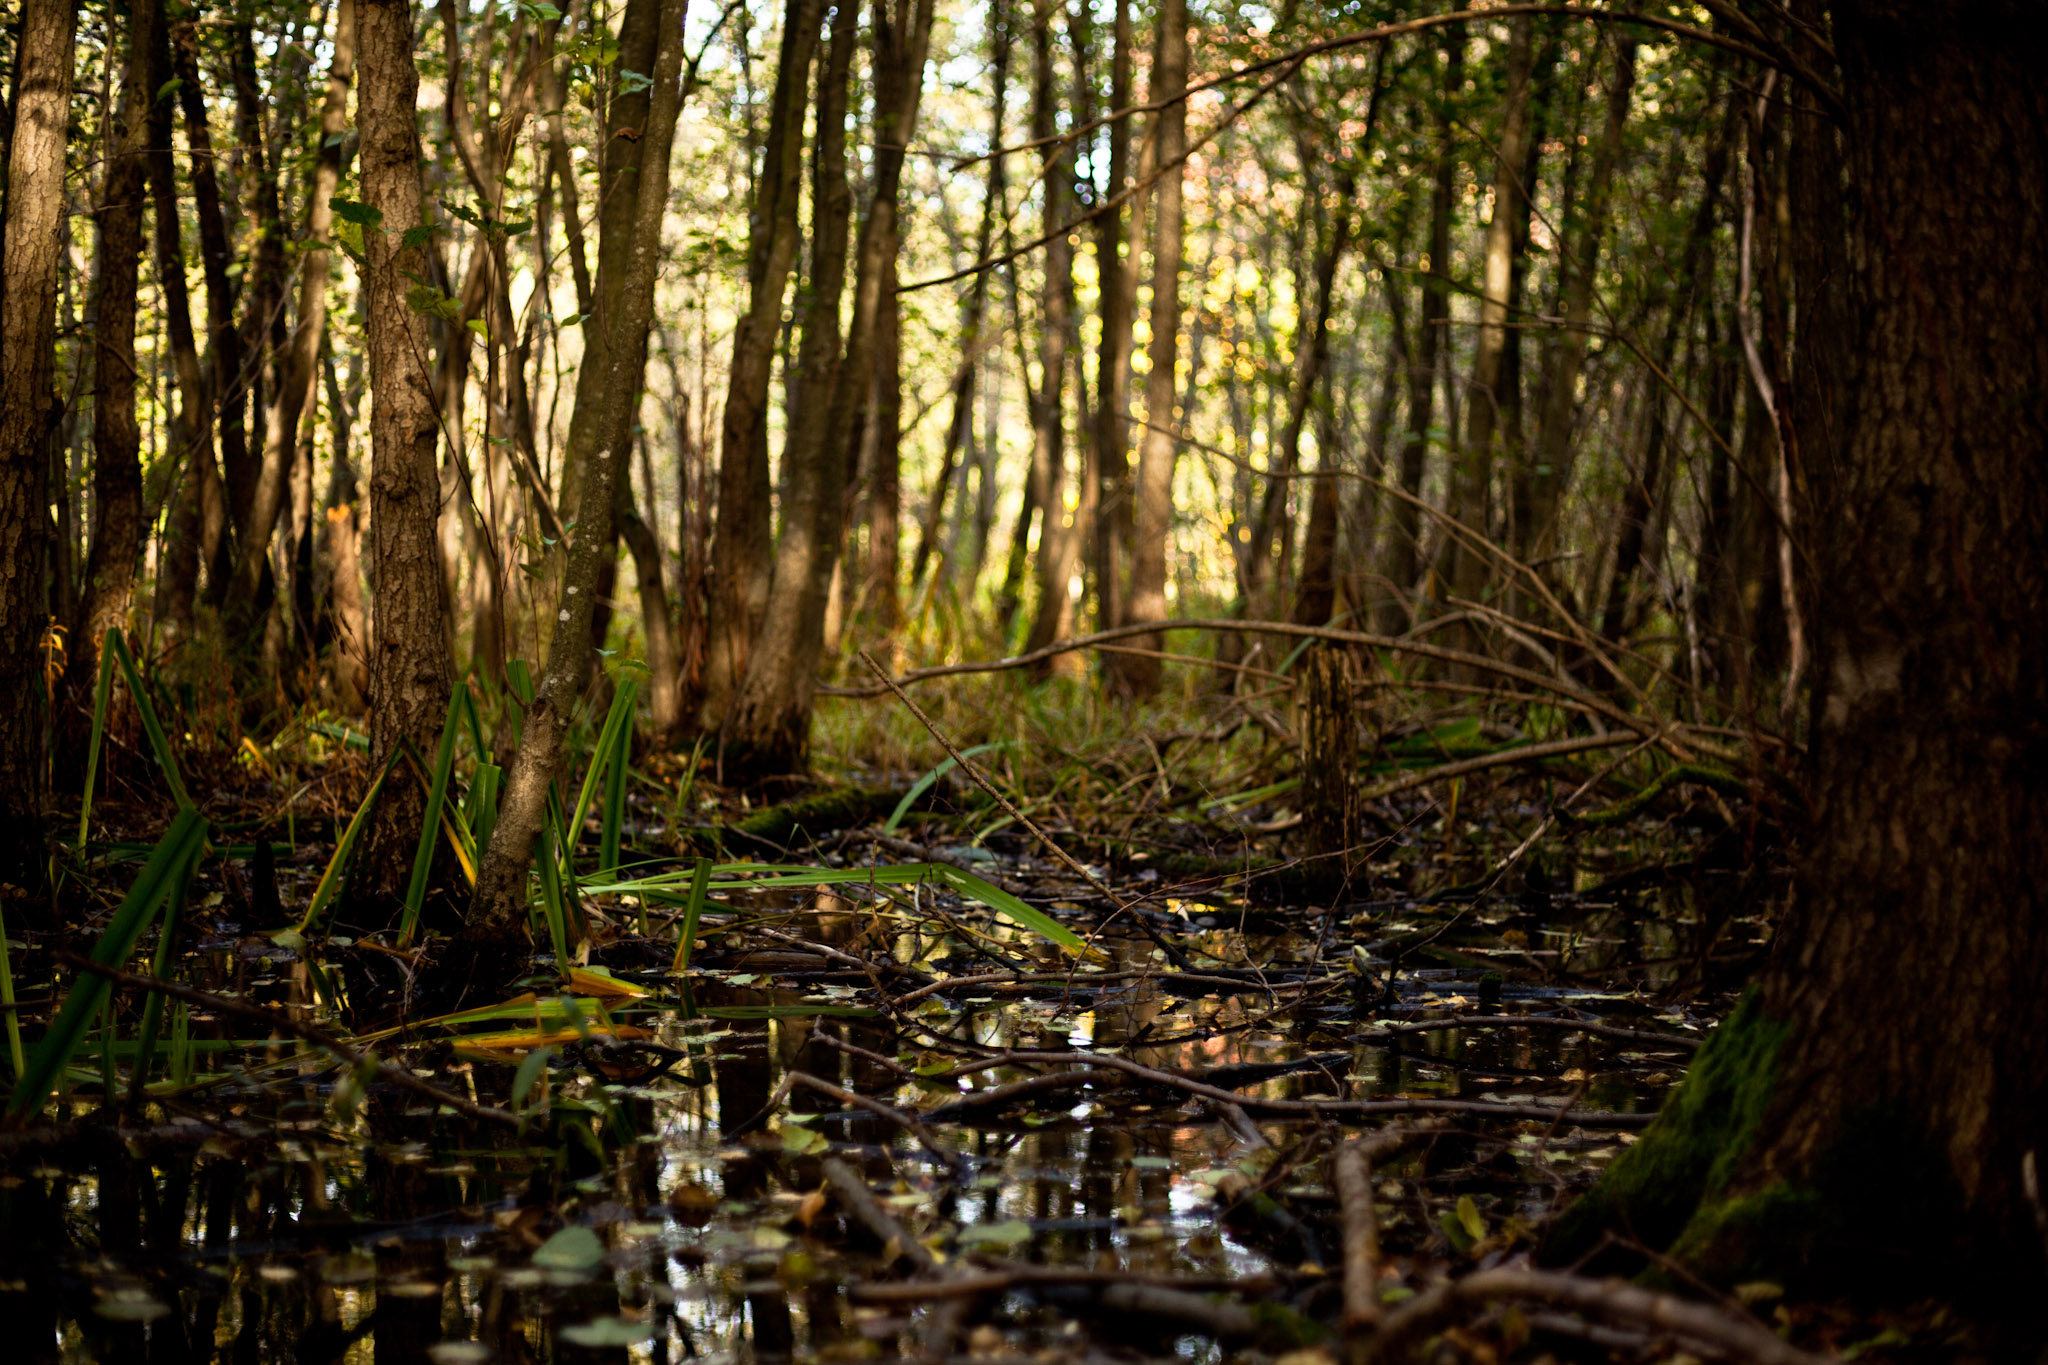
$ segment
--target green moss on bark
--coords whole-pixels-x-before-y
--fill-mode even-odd
[[[1700,1209],[1725,1189],[1743,1156],[1752,1148],[1774,1085],[1777,1057],[1788,1030],[1764,1014],[1758,993],[1752,990],[1709,1040],[1655,1122],[1614,1164],[1602,1181],[1568,1210],[1546,1243],[1546,1256],[1557,1260],[1572,1260],[1588,1252],[1608,1229],[1625,1232],[1655,1248],[1673,1245]]]

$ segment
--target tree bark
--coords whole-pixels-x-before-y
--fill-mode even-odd
[[[426,277],[426,252],[406,235],[423,226],[421,164],[411,10],[408,0],[355,0],[361,80],[358,109],[364,202],[381,217],[365,227],[366,346],[370,363],[372,449],[370,567],[374,590],[369,701],[373,765],[379,766],[405,740],[423,754],[433,752],[453,684],[447,636],[450,612],[436,538],[440,486],[434,462],[439,426],[427,362],[430,345],[424,318],[406,302],[410,280]],[[353,894],[374,901],[396,896],[409,871],[425,812],[425,790],[402,763],[385,783],[370,825]]]
[[[1533,66],[1533,21],[1526,17],[1511,21],[1502,127],[1495,157],[1495,195],[1486,237],[1479,325],[1468,392],[1467,425],[1453,484],[1452,511],[1469,532],[1482,536],[1489,534],[1500,415],[1497,400],[1508,336],[1509,313],[1516,266],[1516,225],[1527,213],[1521,178],[1529,148],[1530,79]],[[1476,601],[1485,593],[1491,559],[1461,541],[1452,542],[1450,580],[1457,596]]]
[[[885,263],[897,253],[898,194],[904,157],[915,128],[933,16],[932,0],[898,0],[878,5],[873,32],[874,123],[876,136],[870,201],[858,241],[852,306],[843,352],[831,368],[803,364],[803,418],[822,410],[826,421],[814,444],[809,432],[793,432],[786,454],[785,526],[778,542],[769,597],[742,683],[721,728],[721,755],[728,772],[759,774],[799,771],[806,763],[810,712],[822,650],[825,615],[843,537],[846,481],[864,439]],[[813,297],[838,298],[837,281],[815,275]],[[826,227],[846,216],[828,202],[814,210],[815,220]],[[822,159],[825,169],[843,178],[844,152]],[[829,240],[813,249],[836,255]]]
[[[910,583],[920,584],[937,545],[947,499],[963,453],[971,450],[974,392],[984,349],[983,332],[991,269],[976,271],[961,309],[959,337],[963,357],[951,384],[951,413],[939,469],[921,523],[911,565]],[[991,49],[991,147],[1003,144],[1011,48],[1008,0],[990,0],[988,15]],[[975,260],[986,260],[991,252],[998,212],[1007,197],[1006,156],[990,156],[980,223],[976,234]]]
[[[1408,364],[1407,421],[1397,478],[1404,497],[1394,499],[1381,570],[1389,596],[1379,616],[1378,630],[1395,635],[1408,628],[1412,614],[1404,597],[1414,590],[1421,570],[1421,497],[1434,415],[1435,389],[1445,347],[1449,315],[1448,277],[1451,246],[1451,212],[1457,163],[1450,100],[1462,91],[1464,80],[1464,43],[1462,34],[1447,30],[1441,41],[1444,54],[1444,85],[1435,105],[1437,155],[1431,201],[1428,248],[1429,270],[1423,281],[1419,335]],[[1390,279],[1387,285],[1390,294],[1402,286]]]
[[[1036,649],[1060,637],[1069,618],[1073,535],[1068,532],[1065,496],[1065,402],[1068,339],[1073,290],[1073,252],[1066,234],[1060,232],[1044,245],[1039,327],[1040,382],[1030,397],[1033,431],[1032,477],[1039,514],[1039,535],[1036,560],[1038,600],[1026,638],[1026,650]],[[1032,139],[1039,142],[1056,136],[1059,103],[1053,22],[1056,6],[1047,0],[1037,0],[1033,36],[1034,76]],[[1041,213],[1044,231],[1050,232],[1071,217],[1072,148],[1059,146],[1045,161],[1041,176]],[[1037,675],[1050,674],[1050,659]]]
[[[2048,39],[2025,4],[1836,0],[1832,33],[1842,65],[1844,152],[1826,172],[1853,185],[1852,240],[1829,234],[1800,255],[1801,341],[1851,362],[1831,376],[1844,390],[1816,389],[1804,361],[1793,401],[1845,402],[1833,445],[1803,448],[1812,501],[1801,519],[1813,549],[1817,639],[1811,766],[1814,830],[1801,851],[1795,903],[1758,989],[1706,1045],[1678,1096],[1561,1231],[1558,1252],[1614,1224],[1726,1281],[1764,1274],[1784,1285],[1855,1283],[1863,1292],[1971,1281],[2009,1315],[2038,1284],[2043,1251],[2021,1175],[2048,1141],[2048,768],[2040,760],[2048,695],[2048,479],[2048,353],[2039,326],[2048,309]],[[1807,301],[1835,290],[1824,321],[1845,331],[1809,333]]]
[[[800,244],[798,214],[809,75],[819,36],[823,0],[786,0],[781,48],[751,220],[748,271],[749,303],[736,328],[721,431],[717,522],[711,554],[710,609],[700,722],[707,731],[717,729],[748,666],[748,652],[768,598],[771,543],[771,493],[767,425],[771,380],[786,291]]]
[[[1123,585],[1133,526],[1129,493],[1129,398],[1138,242],[1143,200],[1140,195],[1127,221],[1122,207],[1097,215],[1095,253],[1102,312],[1097,361],[1097,393],[1090,462],[1094,475],[1092,530],[1098,629],[1123,624]],[[1109,107],[1119,111],[1131,104],[1133,28],[1129,0],[1115,0]],[[1111,124],[1103,194],[1111,199],[1123,192],[1130,176],[1131,118]]]
[[[21,13],[4,229],[4,266],[0,266],[0,882],[27,894],[29,912],[41,916],[49,877],[45,849],[43,736],[46,710],[38,644],[46,622],[43,555],[47,521],[48,442],[53,414],[55,320],[65,198],[67,130],[73,86],[74,10],[68,0],[26,0]]]
[[[1556,522],[1561,495],[1568,479],[1579,386],[1587,345],[1595,279],[1609,216],[1608,206],[1634,85],[1636,43],[1624,34],[1615,34],[1616,49],[1605,118],[1570,255],[1564,264],[1566,276],[1562,291],[1562,329],[1546,346],[1542,369],[1548,381],[1538,422],[1536,447],[1526,483],[1529,505],[1515,523],[1519,557],[1526,561],[1546,559],[1555,551]]]
[[[584,416],[585,392],[579,375],[578,412],[569,439],[585,447],[564,465],[584,470],[577,522],[544,670],[525,716],[519,749],[506,778],[498,820],[483,855],[460,946],[451,964],[459,976],[490,988],[492,971],[517,955],[527,926],[528,875],[533,846],[544,822],[547,794],[561,764],[564,737],[596,657],[592,629],[597,587],[606,567],[615,563],[616,480],[630,456],[631,421],[641,392],[668,199],[670,154],[682,98],[682,50],[686,0],[630,0],[656,9],[654,61],[638,148],[638,175],[625,177],[613,193],[629,200],[630,215],[606,215],[602,223],[596,292],[604,310],[591,321],[587,367],[599,369],[602,383],[587,395],[595,410]],[[616,287],[607,289],[607,272],[617,277]]]
[[[1156,227],[1146,401],[1146,429],[1140,445],[1131,576],[1125,615],[1131,623],[1166,619],[1167,548],[1172,526],[1172,481],[1179,443],[1173,433],[1183,239],[1182,159],[1185,149],[1188,22],[1185,0],[1161,0],[1152,104],[1164,104],[1157,116],[1155,145],[1158,164],[1167,168],[1154,187]],[[1121,684],[1134,695],[1145,696],[1157,691],[1161,675],[1160,659],[1148,654],[1114,655]],[[1133,646],[1150,651],[1163,650],[1163,635],[1137,636]]]
[[[89,711],[103,633],[124,627],[132,601],[143,536],[143,490],[140,460],[141,432],[136,408],[138,374],[135,341],[146,173],[150,51],[160,15],[159,0],[139,0],[130,13],[122,87],[98,209],[99,245],[94,307],[93,496],[95,518],[77,619],[72,623],[55,738],[67,767],[74,758],[82,771],[84,728],[68,719],[81,704]]]

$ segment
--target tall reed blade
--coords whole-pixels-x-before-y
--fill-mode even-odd
[[[105,637],[107,645],[113,652],[122,670],[148,739],[176,803],[182,809],[193,809],[195,805],[188,792],[140,673],[121,631],[109,630]]]
[[[693,870],[676,952],[671,973],[679,975],[688,971],[698,925],[706,902],[712,867],[710,858],[698,857]]]
[[[18,1079],[25,1071],[25,1059],[16,1002],[9,946],[7,941],[4,915],[0,915],[0,1006],[5,1006],[6,1028],[13,1075]]]
[[[404,751],[399,747],[394,747],[337,844],[334,852],[296,929],[299,934],[304,935],[340,889],[344,877],[348,858],[370,812],[374,808],[383,784]]]
[[[454,758],[455,746],[463,717],[463,704],[467,697],[467,686],[457,686],[452,693],[429,779],[429,789],[418,843],[405,898],[405,909],[399,932],[399,946],[404,947],[410,944],[422,908]]]
[[[176,882],[189,878],[207,838],[207,821],[190,807],[180,811],[92,950],[92,961],[113,968],[126,963],[152,913],[173,893]],[[91,1029],[111,991],[104,977],[83,973],[74,983],[43,1039],[30,1054],[9,1098],[8,1111],[16,1116],[40,1105]]]
[[[88,839],[94,789],[101,754],[115,662],[113,648],[103,643],[100,653],[94,700],[93,721],[85,771],[77,840],[74,856],[82,866]],[[10,1011],[9,1025],[12,1030],[16,1024]],[[116,633],[110,630],[107,634],[111,636]]]
[[[599,865],[602,875],[615,876],[619,865],[632,734],[632,727],[629,720],[615,729],[605,782]]]

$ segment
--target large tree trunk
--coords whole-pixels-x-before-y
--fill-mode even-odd
[[[829,369],[804,365],[804,416],[823,410],[827,418],[817,440],[794,431],[784,460],[788,469],[784,528],[777,549],[769,598],[743,680],[721,729],[722,758],[729,771],[760,773],[797,771],[805,765],[811,705],[822,651],[825,616],[843,537],[846,478],[865,437],[885,264],[898,246],[897,201],[904,158],[915,127],[933,16],[933,0],[900,0],[877,6],[874,32],[875,134],[872,196],[857,243],[853,298],[843,353]],[[815,211],[822,225],[844,216],[828,204]],[[837,280],[814,293],[837,300]],[[843,176],[843,153],[825,163]]]
[[[639,173],[621,178],[628,210],[602,217],[596,296],[602,310],[590,320],[586,369],[596,368],[599,382],[579,387],[566,466],[584,471],[578,517],[546,661],[525,719],[519,749],[507,775],[498,820],[482,858],[455,968],[480,986],[517,954],[526,929],[528,874],[534,842],[544,823],[547,794],[561,764],[564,737],[597,656],[592,631],[598,584],[615,559],[616,480],[630,457],[631,422],[640,398],[668,198],[670,153],[681,102],[682,49],[687,0],[631,0],[632,5],[655,8],[652,75],[634,161]],[[627,27],[646,17],[628,12]],[[615,147],[635,139],[615,138]]]
[[[372,443],[370,569],[374,590],[370,685],[372,761],[379,765],[404,740],[423,754],[432,752],[447,709],[453,672],[446,638],[450,613],[436,542],[439,486],[434,460],[439,426],[426,359],[430,345],[424,318],[407,304],[409,280],[426,277],[426,253],[405,235],[422,224],[422,187],[412,20],[408,0],[356,0],[357,40],[361,71],[358,118],[361,131],[361,177],[365,203],[382,217],[365,228],[366,347],[370,359]],[[356,894],[379,899],[395,895],[409,871],[424,815],[425,790],[403,763],[386,783],[370,825]]]
[[[1129,395],[1142,198],[1136,195],[1128,226],[1122,207],[1097,215],[1095,253],[1102,316],[1097,362],[1097,388],[1090,458],[1094,486],[1090,493],[1098,629],[1122,624],[1124,576],[1133,526],[1129,494]],[[1133,27],[1129,0],[1115,0],[1109,101],[1112,112],[1131,104]],[[1110,200],[1123,193],[1130,176],[1131,118],[1120,118],[1111,124],[1102,194]]]
[[[93,482],[95,519],[78,616],[72,627],[59,711],[68,712],[89,704],[103,633],[123,626],[131,605],[142,542],[143,493],[136,395],[138,377],[135,344],[143,201],[146,190],[147,103],[150,97],[150,51],[161,8],[155,0],[141,0],[131,12],[121,94],[98,210],[99,246],[94,311]],[[84,728],[61,715],[56,731],[60,757],[82,759]]]
[[[798,210],[809,77],[822,17],[821,0],[787,0],[775,83],[751,223],[748,270],[749,302],[735,329],[728,387],[722,417],[717,519],[710,575],[710,620],[706,644],[701,724],[716,729],[747,668],[748,651],[767,601],[771,543],[771,492],[767,426],[772,373],[788,282],[800,245]]]
[[[2043,1251],[2021,1175],[2048,1142],[2048,780],[2039,719],[2048,712],[2048,434],[2048,86],[2048,36],[2026,4],[1837,0],[1832,33],[1842,62],[1846,157],[1823,163],[1830,184],[1845,163],[1863,216],[1855,251],[1837,238],[1801,254],[1801,344],[1856,359],[1831,377],[1853,398],[1831,448],[1805,447],[1818,638],[1812,767],[1814,832],[1802,851],[1796,903],[1758,990],[1706,1046],[1669,1109],[1575,1213],[1561,1245],[1615,1223],[1726,1280],[1761,1274],[1919,1287],[1929,1266],[1954,1284],[1960,1264],[2011,1313],[2037,1286]],[[1832,401],[1803,360],[1794,402]],[[1836,297],[1811,324],[1808,302]]]
[[[1125,614],[1131,623],[1166,619],[1167,548],[1172,526],[1172,482],[1179,442],[1173,432],[1183,238],[1182,162],[1185,150],[1188,21],[1185,0],[1162,0],[1158,21],[1160,28],[1151,103],[1160,104],[1154,141],[1159,164],[1165,170],[1154,189],[1156,228],[1146,394],[1146,429],[1140,444],[1130,585]],[[1158,689],[1161,673],[1160,660],[1153,654],[1114,655],[1123,685],[1134,695],[1147,695]],[[1165,637],[1154,634],[1133,639],[1137,649],[1160,651]]]
[[[4,229],[4,271],[0,271],[0,882],[24,890],[39,914],[49,877],[45,852],[43,735],[46,710],[38,643],[46,621],[43,559],[47,513],[48,439],[55,406],[52,394],[58,271],[65,206],[65,150],[73,84],[74,14],[69,0],[27,0],[21,14]]]

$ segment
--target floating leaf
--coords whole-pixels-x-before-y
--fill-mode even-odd
[[[560,1339],[572,1345],[588,1348],[607,1348],[628,1347],[646,1342],[654,1335],[652,1324],[611,1316],[560,1329]]]
[[[595,1269],[605,1258],[605,1249],[595,1230],[581,1225],[571,1225],[556,1232],[533,1253],[532,1263],[542,1269],[577,1272],[587,1272]]]
[[[958,1239],[963,1246],[989,1246],[1005,1248],[1014,1247],[1029,1241],[1033,1234],[1029,1223],[1013,1219],[994,1223],[970,1225],[959,1230]]]

